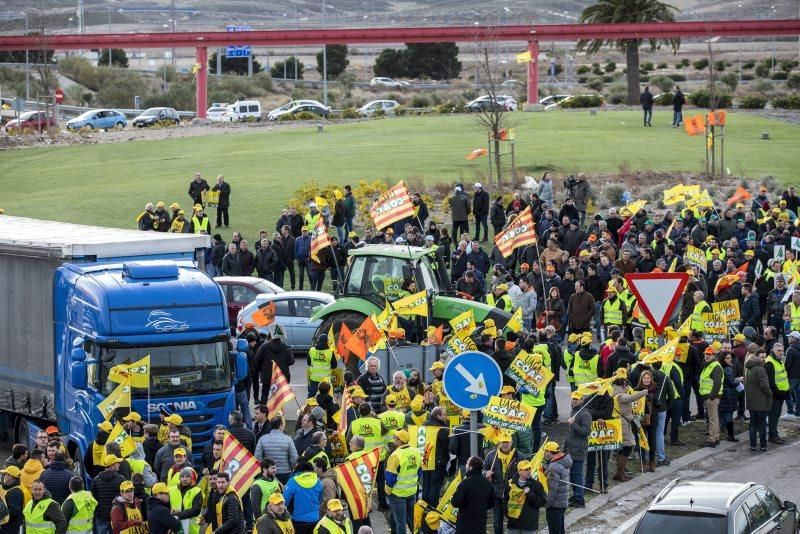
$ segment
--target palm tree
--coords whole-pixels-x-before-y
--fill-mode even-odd
[[[629,23],[674,22],[674,13],[680,11],[673,6],[657,0],[599,0],[597,3],[584,9],[579,20],[584,23]],[[626,53],[627,74],[628,104],[638,104],[640,76],[639,69],[639,48],[642,43],[643,39],[619,39],[615,40],[593,39],[579,41],[577,46],[578,50],[586,50],[587,54],[593,54],[599,51],[603,45],[608,45]],[[675,54],[680,45],[680,39],[649,39],[650,48],[654,51],[660,48],[662,43],[669,44]]]

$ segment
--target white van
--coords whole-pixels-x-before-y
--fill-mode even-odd
[[[232,108],[233,116],[238,120],[243,121],[251,117],[260,121],[262,116],[262,109],[260,101],[254,100],[250,101],[236,101],[229,107]]]

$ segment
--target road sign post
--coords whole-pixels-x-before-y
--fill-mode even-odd
[[[631,273],[625,274],[625,278],[631,290],[636,297],[640,310],[644,313],[653,329],[659,335],[663,332],[689,280],[689,273]]]
[[[485,353],[476,351],[468,351],[457,355],[449,360],[444,370],[443,377],[443,386],[445,394],[458,407],[471,411],[470,418],[470,452],[473,456],[478,454],[477,448],[477,411],[483,408],[488,404],[491,397],[498,395],[502,386],[502,373],[497,362]]]

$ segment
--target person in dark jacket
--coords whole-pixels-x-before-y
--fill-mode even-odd
[[[756,356],[749,355],[745,363],[745,377],[744,381],[745,387],[746,406],[750,415],[749,429],[750,445],[750,451],[756,451],[756,436],[760,436],[760,451],[767,452],[767,417],[772,404],[772,392],[764,363],[766,359],[766,352],[760,349]]]
[[[261,383],[261,404],[266,404],[266,402],[272,382],[273,364],[274,362],[286,378],[287,382],[291,381],[289,366],[293,365],[295,361],[294,355],[292,349],[278,336],[274,336],[260,347],[256,355],[256,360],[262,362]]]
[[[742,286],[741,313],[740,311],[741,319],[740,328],[747,326],[753,327],[756,331],[760,331],[761,325],[761,312],[758,295],[754,293],[752,285],[745,282]]]
[[[653,97],[649,90],[649,87],[646,86],[643,92],[640,96],[640,101],[644,114],[644,126],[648,126],[652,127],[651,121],[652,119]]]
[[[230,243],[228,246],[228,250],[221,260],[221,273],[225,276],[243,276],[244,273],[241,261],[241,255],[236,244]]]
[[[498,499],[495,490],[496,484],[486,479],[483,473],[484,463],[480,457],[474,456],[467,461],[467,475],[458,486],[451,500],[452,505],[460,510],[455,527],[455,534],[463,534],[479,532],[484,534],[487,530],[488,510],[493,507]],[[499,499],[501,504],[500,511],[499,525],[502,533],[502,493]],[[495,521],[495,533],[499,534],[497,527],[498,521]],[[504,482],[501,487],[506,487]],[[516,466],[514,470],[516,475]]]
[[[517,463],[525,459],[520,452],[513,448],[512,437],[505,433],[500,436],[497,447],[487,453],[485,462],[487,466],[485,473],[486,478],[493,484],[495,497],[493,530],[495,534],[503,534],[503,504],[502,499],[507,482],[517,477]]]
[[[295,259],[294,253],[295,239],[291,234],[291,228],[287,225],[283,225],[280,229],[280,234],[274,238],[272,247],[275,251],[278,259],[274,276],[274,283],[284,288],[284,279],[285,273],[288,269],[289,275],[289,289],[295,290],[295,269],[294,265]]]
[[[272,247],[269,239],[265,238],[260,241],[260,246],[255,258],[255,268],[259,278],[274,282],[273,276],[276,269],[276,265],[279,260],[275,251]]]
[[[784,364],[789,382],[790,386],[789,395],[787,398],[787,415],[790,414],[800,418],[800,332],[794,331],[787,335],[788,343],[788,347],[785,353]]]
[[[147,521],[149,534],[167,534],[170,532],[179,532],[181,528],[181,522],[176,516],[171,513],[169,493],[169,489],[165,483],[161,482],[154,485],[152,489],[152,497],[148,499],[146,504],[147,510]]]
[[[472,208],[476,227],[474,241],[480,241],[481,231],[481,225],[484,230],[484,240],[488,240],[488,229],[487,220],[490,208],[490,200],[489,193],[484,190],[481,183],[474,183],[474,195]]]
[[[2,470],[2,487],[5,493],[4,500],[9,511],[8,521],[0,526],[0,534],[19,534],[21,528],[24,523],[23,511],[25,504],[25,494],[20,482],[21,470],[15,466],[9,466]]]
[[[255,452],[256,441],[253,431],[245,426],[243,413],[237,410],[233,410],[229,415],[229,424],[228,431],[251,453]]]
[[[426,426],[433,427],[438,427],[435,440],[436,442],[436,456],[433,469],[422,473],[422,499],[432,507],[436,507],[439,502],[439,498],[445,479],[447,468],[449,461],[449,452],[448,448],[449,444],[449,426],[446,412],[443,407],[437,406],[432,410],[428,419],[425,423]]]
[[[490,209],[490,220],[495,235],[499,234],[502,230],[506,223],[506,215],[501,196],[498,196],[495,200]]]
[[[548,441],[545,445],[545,459],[548,463],[545,472],[548,482],[548,491],[546,501],[546,516],[549,534],[565,534],[564,521],[565,511],[568,505],[568,488],[570,472],[572,461],[570,455],[561,451],[557,443]]]
[[[224,179],[224,175],[219,175],[217,178],[217,182],[211,191],[219,191],[219,198],[216,210],[216,227],[219,228],[223,223],[226,228],[229,227],[229,215],[228,211],[230,204],[230,199],[231,187]]]
[[[455,455],[457,467],[464,476],[467,470],[466,465],[470,457],[470,437],[469,412],[465,410],[462,414],[462,424],[454,427],[450,435],[448,449],[450,454]],[[478,432],[478,450],[484,450],[483,439],[483,435]],[[482,424],[479,424],[478,429],[484,428]]]
[[[65,454],[59,451],[55,453],[54,459],[50,462],[45,470],[41,473],[40,478],[44,483],[47,490],[55,501],[60,505],[66,500],[70,493],[69,487],[69,483],[73,475],[71,471],[67,468]]]
[[[239,534],[245,531],[245,520],[241,500],[230,485],[230,474],[224,471],[217,474],[216,481],[217,491],[221,497],[221,508],[222,522],[212,534]]]
[[[469,233],[469,226],[468,217],[471,211],[471,207],[469,198],[463,189],[463,185],[459,183],[454,187],[454,194],[448,199],[452,222],[452,235],[454,239],[461,235],[461,232]]]
[[[570,426],[564,450],[573,458],[573,465],[570,471],[570,480],[573,490],[573,494],[569,501],[570,505],[576,508],[581,508],[585,507],[584,490],[584,479],[583,468],[588,452],[588,440],[592,423],[592,416],[588,409],[583,407],[583,395],[576,391],[571,393],[572,412],[566,423]]]
[[[531,463],[525,460],[518,463],[518,478],[510,480],[505,489],[503,499],[508,531],[535,532],[539,531],[539,509],[547,503],[547,496],[542,485],[537,477],[531,476]]]
[[[727,431],[726,441],[733,442],[739,441],[734,434],[734,414],[738,405],[738,395],[737,388],[740,382],[735,376],[733,365],[734,356],[729,351],[723,351],[718,356],[718,360],[723,368],[723,391],[718,408],[719,412],[720,427],[724,426]]]
[[[334,227],[336,228],[338,240],[341,242],[345,241],[348,232],[346,229],[346,208],[342,193],[342,192],[338,190],[334,190],[335,203],[333,208],[333,212],[330,223]]]
[[[672,100],[673,112],[672,128],[678,127],[682,124],[683,120],[682,113],[682,109],[685,104],[686,100],[684,95],[681,90],[679,86],[676,85]]]
[[[27,504],[23,511],[23,515],[32,513],[34,507],[38,507],[42,501],[50,500],[41,516],[46,522],[54,523],[54,528],[51,532],[54,534],[64,534],[67,532],[68,524],[60,507],[52,498],[41,480],[33,481],[31,489],[31,499]],[[29,528],[26,524],[25,532],[33,532],[33,524]]]
[[[303,227],[301,231],[301,235],[295,238],[294,249],[294,257],[296,258],[298,267],[299,289],[302,291],[304,287],[304,279],[308,272],[310,256],[311,236],[306,227]],[[311,282],[310,275],[309,276],[309,283]]]
[[[203,204],[202,192],[210,190],[210,188],[206,180],[202,178],[201,174],[199,172],[195,174],[194,179],[190,182],[188,192],[193,204]]]
[[[111,512],[114,502],[120,491],[120,485],[126,480],[118,473],[121,459],[111,455],[107,455],[104,460],[105,470],[92,480],[91,487],[91,492],[93,496],[97,501],[97,506],[94,512],[94,522],[95,532],[102,533],[106,533],[111,532]]]
[[[594,451],[587,452],[586,461],[586,467],[585,486],[592,489],[596,473],[600,479],[600,489],[601,493],[605,493],[609,482],[608,473],[608,463],[611,452],[605,451]],[[613,411],[614,405],[613,400],[609,394],[605,393],[601,395],[590,395],[582,399],[583,404],[587,407],[584,409],[589,412],[593,421],[602,420],[607,420],[613,418]]]
[[[156,455],[163,445],[158,439],[158,432],[159,428],[158,425],[149,423],[144,425],[143,430],[144,428],[145,437],[142,443],[142,447],[145,454],[145,460],[149,465],[153,466],[155,461]]]

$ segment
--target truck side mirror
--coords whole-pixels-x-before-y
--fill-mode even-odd
[[[242,352],[237,352],[236,363],[236,380],[237,382],[246,380],[248,376],[249,372],[249,367],[246,353]]]
[[[79,347],[72,349],[70,356],[72,362],[86,362],[86,353],[83,348]]]
[[[239,352],[247,353],[246,352],[248,348],[248,343],[246,339],[244,338],[240,338],[237,340],[236,349]]]
[[[76,389],[84,390],[88,388],[87,371],[87,366],[85,362],[72,360],[73,361],[70,367],[71,373],[71,380],[72,386]]]

